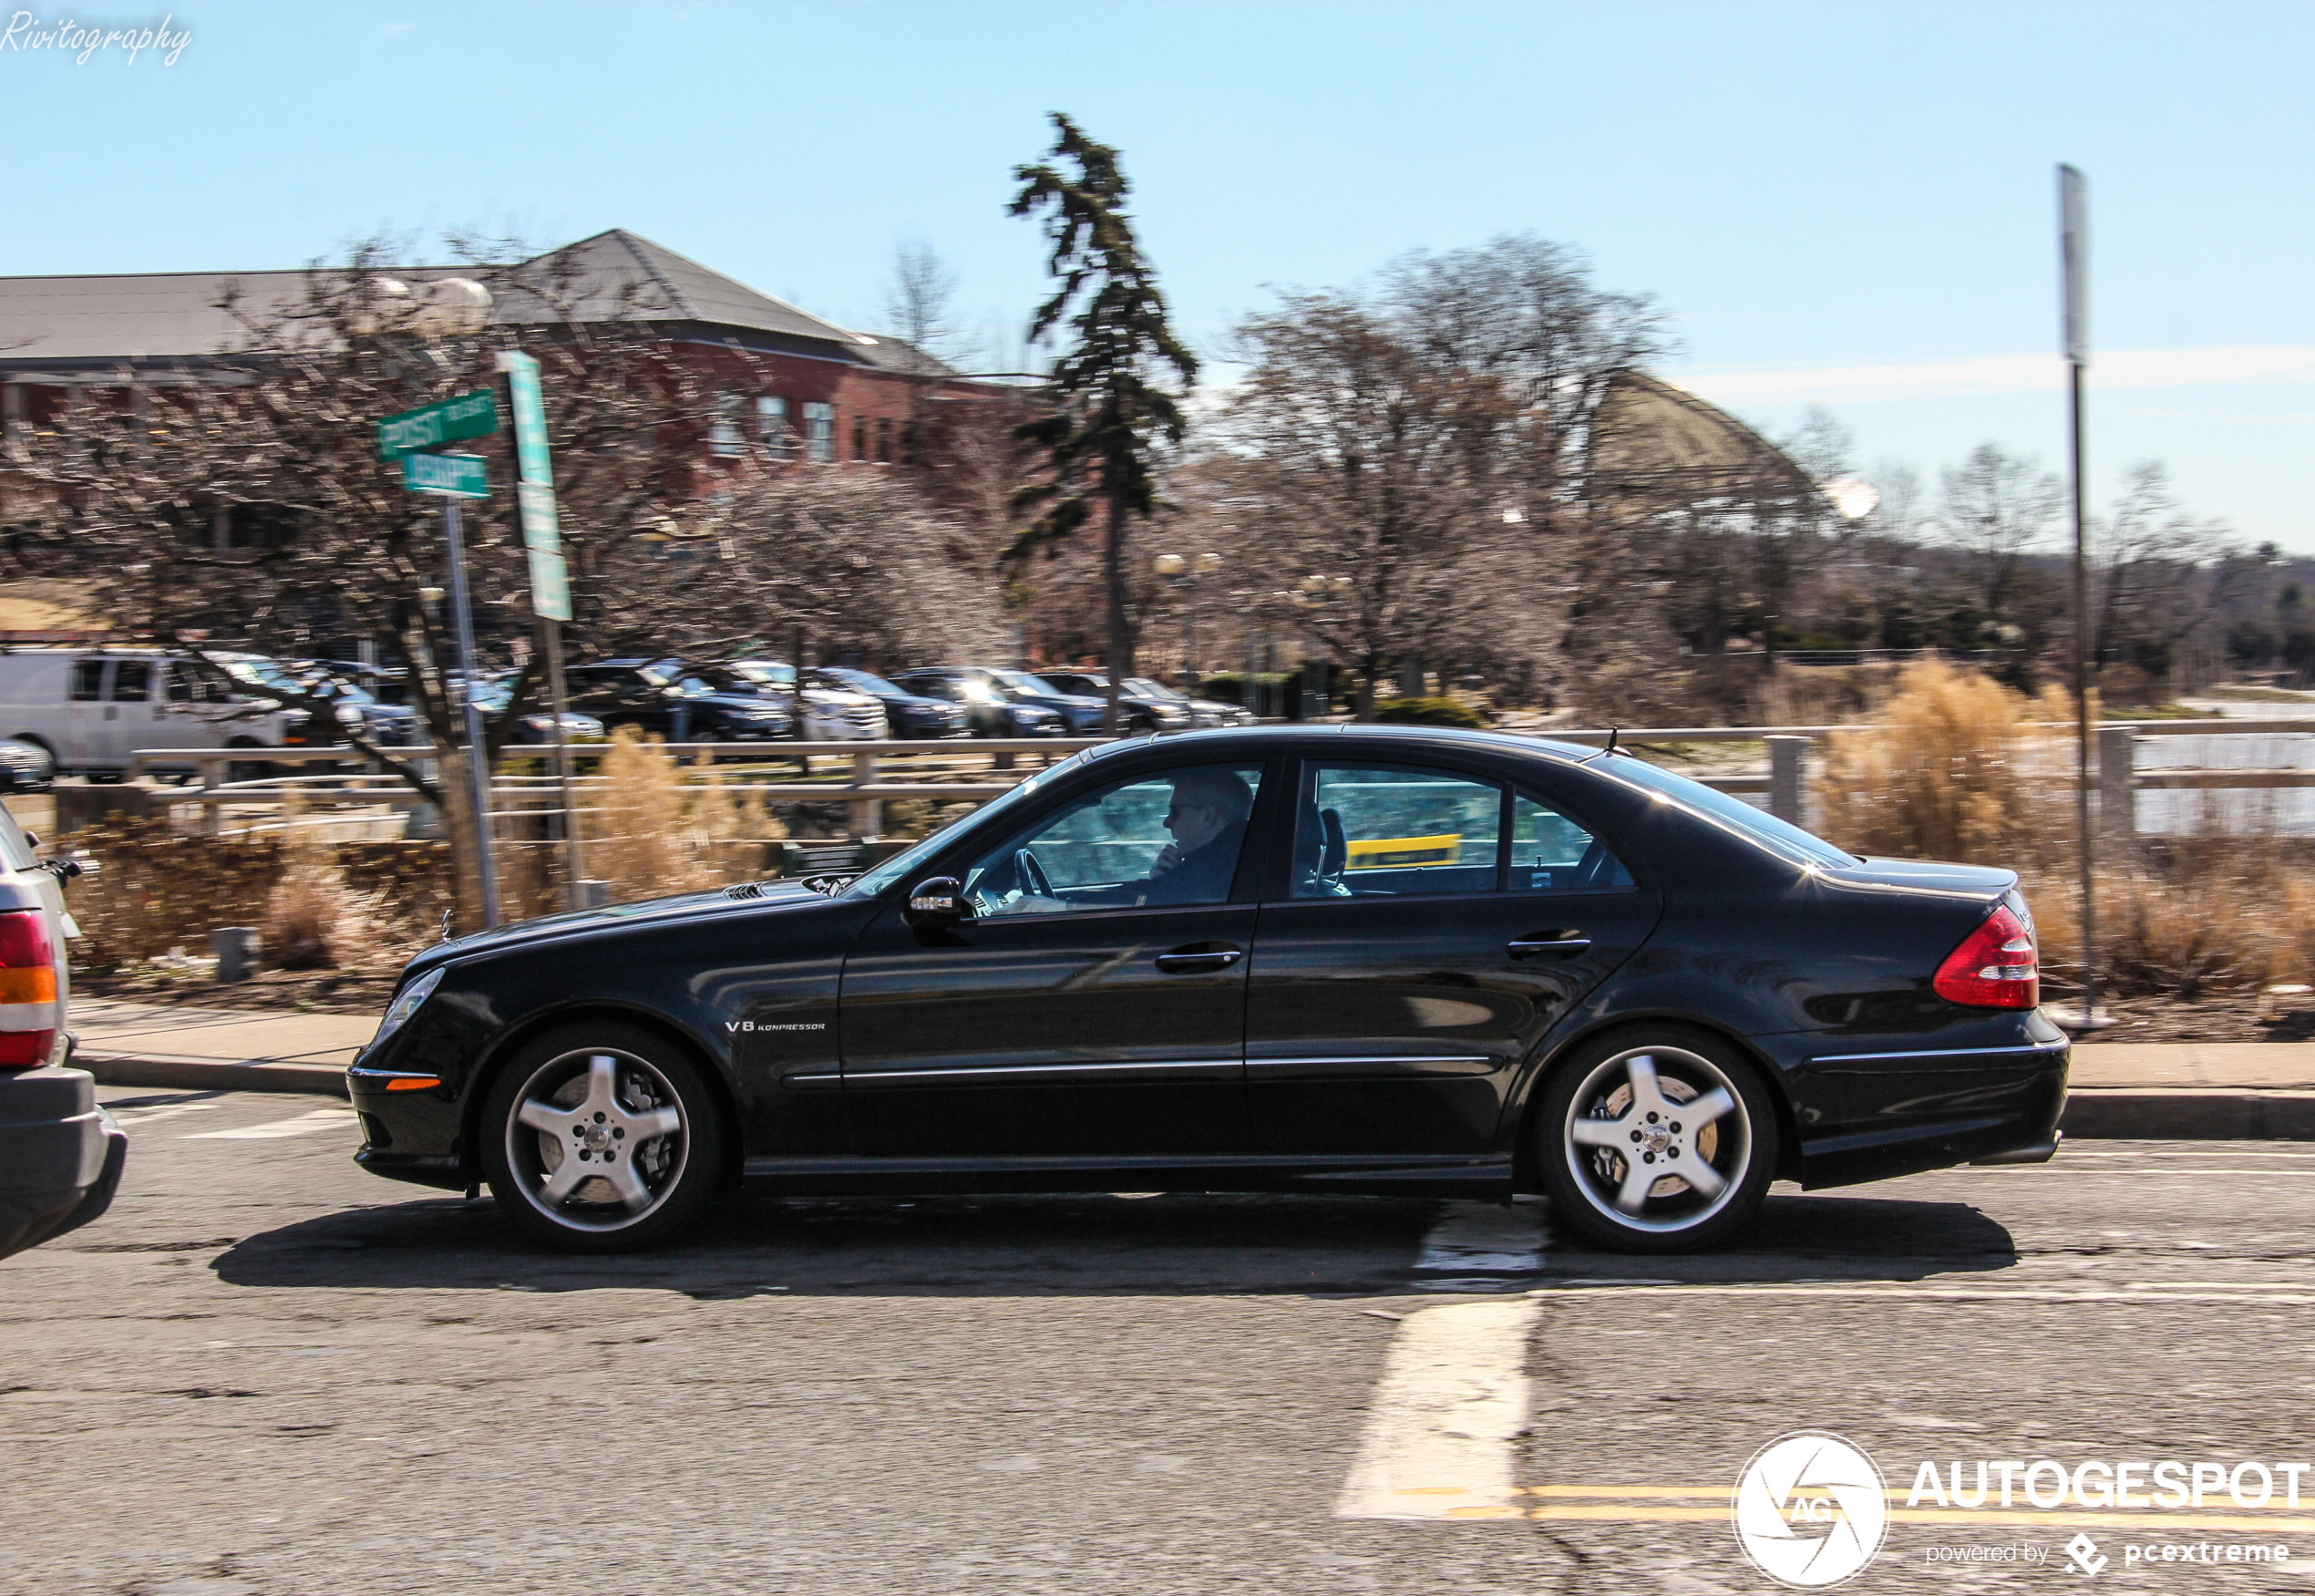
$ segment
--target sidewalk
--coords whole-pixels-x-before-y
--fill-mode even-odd
[[[243,1011],[120,1002],[75,996],[69,1004],[69,1026],[78,1040],[73,1062],[106,1084],[162,1086],[314,1092],[345,1096],[343,1071],[376,1029],[376,1016]]]

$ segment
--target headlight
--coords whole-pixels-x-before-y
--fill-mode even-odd
[[[400,1028],[417,1010],[438,985],[448,966],[437,966],[404,987],[396,995],[383,1017],[378,1029],[369,1046],[376,1047]]]

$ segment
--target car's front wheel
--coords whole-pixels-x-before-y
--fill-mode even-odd
[[[1553,1074],[1536,1119],[1537,1159],[1556,1220],[1591,1241],[1618,1251],[1662,1253],[1691,1251],[1714,1244],[1752,1217],[1765,1197],[1778,1161],[1778,1120],[1760,1072],[1722,1039],[1692,1028],[1670,1025],[1613,1035],[1586,1046]]]
[[[482,1135],[485,1169],[496,1201],[511,1220],[534,1237],[561,1250],[584,1252],[628,1251],[663,1243],[696,1220],[716,1185],[725,1134],[718,1106],[698,1067],[667,1039],[633,1025],[606,1023],[561,1029],[530,1044],[501,1074],[485,1107]]]

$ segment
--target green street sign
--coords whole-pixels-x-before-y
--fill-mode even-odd
[[[379,458],[386,463],[449,442],[488,436],[498,431],[500,424],[494,390],[484,388],[387,417],[376,423]]]
[[[538,360],[521,353],[508,352],[499,355],[499,367],[508,373],[520,475],[523,482],[551,487],[552,478]]]
[[[561,622],[569,622],[572,619],[569,591],[566,562],[561,553],[532,547],[527,551],[530,571],[533,613]]]
[[[487,499],[489,494],[485,460],[474,456],[415,454],[405,457],[403,462],[405,487],[410,490],[444,496],[472,499]]]

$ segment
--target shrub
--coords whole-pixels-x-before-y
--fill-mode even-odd
[[[1895,695],[1879,709],[1879,727],[1843,732],[1828,738],[1816,788],[1822,830],[1828,839],[1855,852],[1990,864],[2054,863],[2072,856],[2073,808],[2064,777],[2072,767],[2069,742],[2037,722],[2070,719],[2070,701],[2054,695],[2035,701],[1983,675],[1931,658],[1907,667]]]
[[[746,788],[722,779],[704,755],[692,782],[662,744],[645,741],[634,727],[616,730],[603,755],[602,774],[585,782],[581,834],[588,874],[611,881],[613,899],[624,901],[708,889],[765,874],[764,840],[783,838],[787,831]]]
[[[1476,711],[1451,697],[1403,696],[1383,700],[1374,712],[1374,720],[1381,723],[1438,726],[1474,728],[1485,727],[1487,721]]]
[[[278,968],[293,970],[325,969],[357,964],[380,949],[376,894],[354,891],[335,850],[311,827],[299,828],[302,806],[293,801],[283,808],[288,838],[280,853],[282,870],[268,897],[261,932],[264,957]]]

